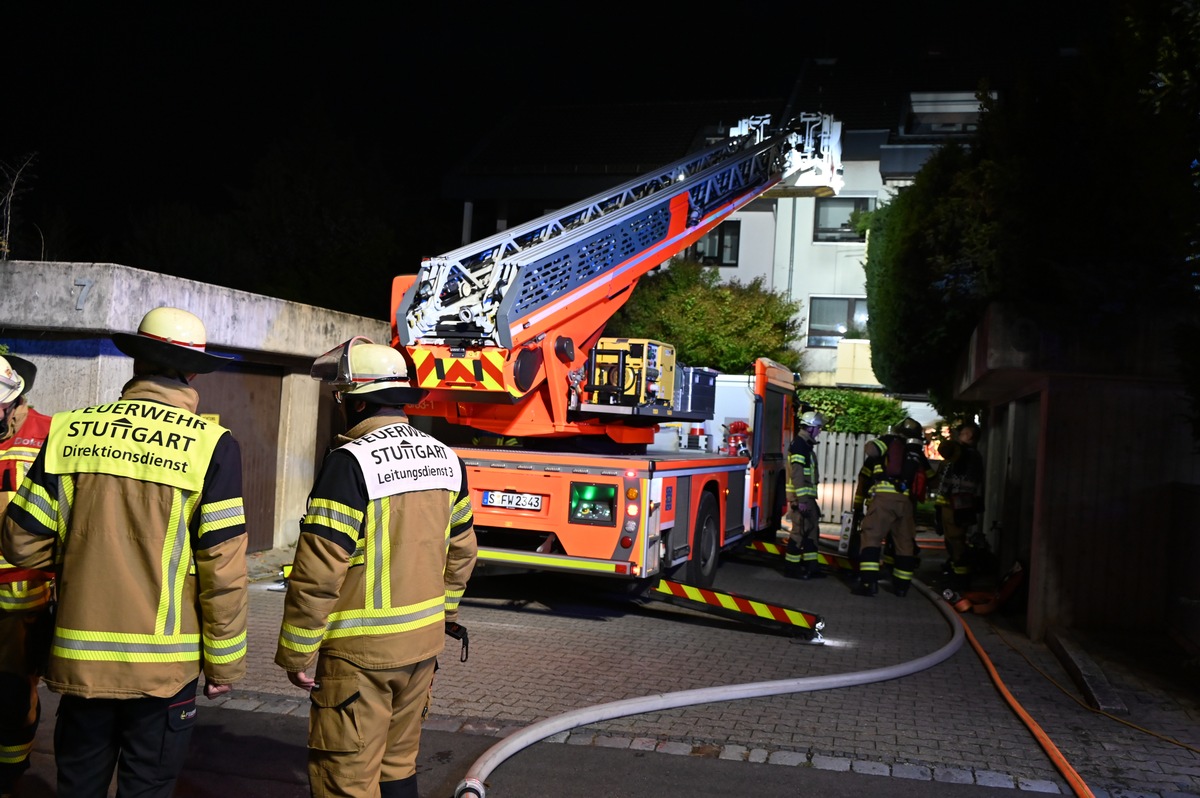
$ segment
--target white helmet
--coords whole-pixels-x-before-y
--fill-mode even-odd
[[[7,406],[16,401],[25,390],[25,381],[21,375],[5,357],[0,356],[0,410],[7,409]]]
[[[150,310],[142,319],[136,334],[114,333],[112,337],[114,343],[120,351],[136,360],[145,360],[164,367],[171,368],[187,373],[209,373],[231,361],[232,357],[214,355],[206,352],[206,330],[200,319],[188,311],[172,307],[160,307]]]
[[[800,426],[805,427],[819,429],[823,427],[825,423],[823,415],[815,411],[807,411],[800,416],[799,422]]]
[[[426,392],[412,387],[408,371],[408,365],[402,353],[391,346],[374,343],[366,337],[356,336],[331,350],[315,360],[310,371],[312,377],[331,385],[339,395],[350,395],[376,404],[397,405],[419,401]]]

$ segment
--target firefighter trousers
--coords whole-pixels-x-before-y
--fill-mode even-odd
[[[961,514],[948,505],[940,505],[938,508],[940,524],[944,537],[947,554],[947,560],[950,570],[950,587],[961,591],[969,588],[971,573],[970,563],[968,559],[967,526],[959,523]]]
[[[788,518],[791,528],[789,535],[789,545],[800,553],[810,551],[814,553],[814,561],[817,550],[817,540],[819,533],[820,510],[815,502],[810,500],[805,513],[789,509]]]
[[[117,774],[116,795],[143,798],[167,798],[173,794],[177,778],[185,763],[196,717],[196,679],[170,698],[144,697],[123,699],[91,698],[61,695],[54,733],[54,747],[57,770],[57,794],[59,798],[102,798],[107,795],[114,768]]]
[[[39,680],[39,659],[37,630],[48,620],[48,610],[44,608],[35,611],[13,612],[0,611],[0,794],[10,793],[16,780],[28,767],[28,759],[40,718],[40,710],[37,688]]]
[[[879,492],[874,494],[867,506],[862,525],[862,544],[860,568],[860,579],[871,584],[878,579],[883,542],[890,535],[895,549],[895,557],[892,579],[906,586],[911,581],[917,561],[915,543],[916,528],[914,507],[911,499],[904,494]]]
[[[321,655],[314,676],[319,687],[311,692],[308,765],[310,791],[313,798],[366,798],[380,795],[398,798],[416,797],[416,764],[422,723],[429,709],[436,658],[393,669],[365,669],[340,658]]]

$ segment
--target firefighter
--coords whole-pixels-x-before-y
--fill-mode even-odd
[[[17,780],[28,767],[28,760],[40,717],[37,687],[40,675],[42,644],[51,623],[52,583],[48,572],[14,567],[0,555],[0,797],[12,794]],[[44,443],[51,418],[30,407],[27,397],[36,377],[36,366],[27,360],[10,355],[0,358],[0,520],[29,467]]]
[[[817,540],[819,536],[819,523],[821,515],[817,500],[817,488],[819,481],[819,470],[814,448],[825,421],[820,413],[809,410],[800,415],[797,425],[797,433],[789,447],[786,492],[791,528],[785,554],[785,577],[805,580],[823,577],[818,561]]]
[[[58,795],[105,795],[116,769],[117,795],[169,796],[184,762],[196,716],[196,693],[201,670],[205,676],[204,694],[211,699],[229,693],[246,670],[247,572],[240,447],[229,431],[197,414],[199,395],[189,382],[196,374],[214,371],[230,359],[206,352],[206,331],[197,316],[179,308],[159,307],[144,315],[136,334],[115,333],[115,347],[133,359],[133,377],[123,387],[119,401],[54,415],[43,446],[8,508],[0,540],[6,558],[16,567],[57,570],[57,600],[54,632],[44,681],[60,698],[55,731]]]
[[[906,418],[880,439],[883,445],[881,453],[868,457],[864,463],[866,490],[865,503],[866,509],[862,524],[859,576],[853,592],[863,596],[875,596],[878,591],[878,581],[883,544],[890,534],[896,549],[892,578],[895,595],[902,597],[907,594],[916,565],[915,518],[915,505],[921,482],[934,474],[920,444],[912,441],[921,438],[922,426],[912,418]]]
[[[886,445],[881,438],[877,437],[870,440],[864,445],[863,458],[863,463],[857,475],[852,507],[852,522],[850,538],[848,549],[848,556],[852,564],[857,568],[860,557],[861,541],[861,527],[865,511],[866,500],[868,496],[871,482],[870,469],[867,464],[871,457],[880,455],[886,450]]]
[[[428,712],[432,682],[446,633],[462,639],[465,631],[457,623],[459,602],[476,561],[477,547],[464,464],[453,450],[409,424],[403,406],[420,400],[425,392],[411,386],[404,357],[395,349],[357,336],[315,360],[311,376],[331,385],[349,428],[326,457],[310,494],[293,562],[275,660],[294,685],[311,693],[308,771],[312,795],[418,797],[416,767],[422,721]]]
[[[984,471],[982,458],[976,447],[979,426],[969,421],[958,426],[954,440],[943,441],[938,450],[945,458],[938,472],[935,505],[938,528],[944,537],[947,551],[946,569],[947,573],[946,587],[961,593],[970,589],[971,570],[967,539],[969,528],[976,523],[983,506],[982,490]]]

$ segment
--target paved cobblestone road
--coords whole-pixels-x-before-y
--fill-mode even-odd
[[[481,575],[470,584],[460,618],[470,631],[470,657],[463,663],[453,640],[441,658],[429,728],[501,736],[539,721],[596,705],[680,691],[904,667],[905,663],[933,653],[952,640],[953,626],[924,595],[914,592],[902,600],[883,591],[873,600],[850,595],[847,584],[837,576],[805,582],[783,579],[779,569],[747,557],[724,564],[716,588],[818,613],[827,623],[822,645],[767,632],[667,604],[597,599],[597,592],[550,575]],[[549,738],[569,744],[645,748],[650,750],[1067,794],[1073,790],[1061,770],[996,687],[983,660],[968,642],[941,663],[911,675],[858,686],[727,701],[650,712],[593,723]],[[1195,692],[1115,650],[1102,650],[1105,673],[1131,710],[1124,722],[1089,711],[1062,665],[1046,646],[1031,644],[1001,616],[963,616],[1005,686],[1097,796],[1200,796],[1200,709]],[[249,676],[227,707],[304,714],[307,704],[271,660],[284,596],[256,582],[252,602],[252,661]]]

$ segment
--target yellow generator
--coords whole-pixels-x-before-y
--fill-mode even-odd
[[[646,339],[614,338],[601,338],[589,356],[587,389],[591,403],[602,405],[643,406],[655,405],[669,407],[673,406],[676,365],[674,346],[660,342]]]

